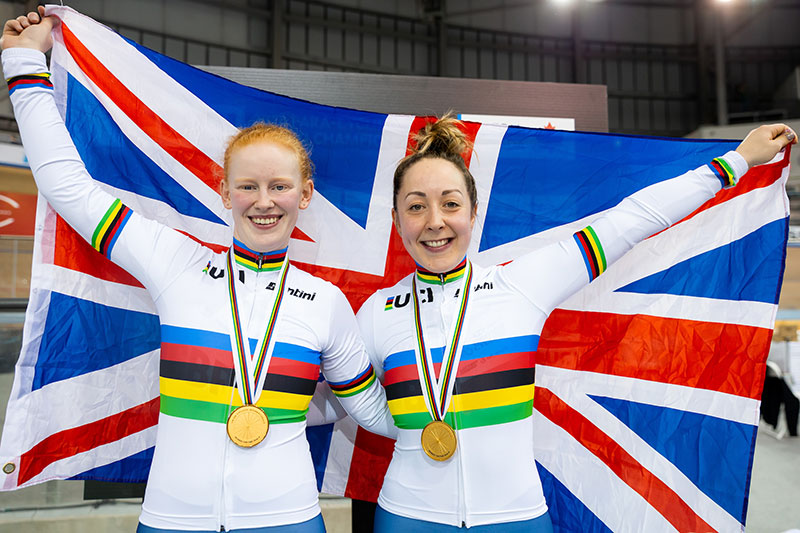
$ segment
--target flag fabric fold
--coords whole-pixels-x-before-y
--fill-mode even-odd
[[[683,221],[643,242],[582,291],[563,303],[548,319],[537,350],[534,419],[537,464],[557,531],[743,531],[765,365],[784,267],[789,205],[784,190],[789,164],[789,149],[769,163],[751,170],[735,188],[726,189]],[[56,33],[51,68],[56,98],[68,128],[92,177],[130,208],[181,231],[217,250],[230,245],[232,221],[217,192],[225,140],[237,130],[258,120],[288,125],[309,145],[316,168],[314,199],[300,218],[288,254],[297,266],[340,285],[355,309],[377,288],[391,285],[414,269],[390,223],[393,166],[408,152],[410,136],[425,123],[424,117],[389,115],[322,106],[241,86],[145,49],[67,7],[48,8],[63,21]],[[157,430],[160,333],[152,301],[138,281],[102,257],[40,199],[37,214],[33,272],[22,347],[0,446],[0,486],[5,491],[53,479],[146,480]],[[712,161],[737,143],[548,131],[467,122],[474,149],[466,158],[478,186],[479,212],[469,253],[473,262],[485,265],[504,263],[529,250],[570,235],[635,191]],[[371,435],[347,419],[308,430],[321,490],[374,501],[391,454],[392,441]]]

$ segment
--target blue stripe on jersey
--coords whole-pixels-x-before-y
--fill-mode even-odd
[[[107,306],[51,291],[46,326],[42,338],[38,354],[47,354],[46,361],[35,364],[32,391],[49,384],[113,366],[159,348],[160,344],[158,329],[159,319],[156,315]],[[118,326],[124,324],[124,328]]]
[[[70,75],[68,81],[69,100],[66,125],[87,169],[94,179],[114,187],[163,202],[182,214],[220,224],[226,223],[188,192],[129,140],[118,127],[109,114],[89,91]],[[114,157],[110,158],[108,153],[113,153]],[[92,120],[85,119],[92,116]]]
[[[583,244],[577,234],[573,234],[573,238],[575,241],[577,246],[580,251],[586,267],[589,280],[592,281],[596,278],[594,271],[591,261]]]
[[[209,348],[230,351],[231,347],[229,335],[212,331],[166,325],[161,325],[161,336],[162,342],[167,343],[204,347]],[[248,338],[251,353],[255,350],[259,339]]]
[[[781,279],[785,256],[784,244],[788,230],[788,217],[767,224],[743,238],[718,248],[696,256],[618,289],[617,292],[627,292],[647,294],[671,294],[742,301],[754,301],[778,304],[780,286],[775,290],[775,279]],[[758,263],[753,263],[750,269],[743,268],[745,261],[759,258]],[[711,276],[697,276],[697,272],[711,273]]]
[[[729,187],[729,184],[725,176],[722,175],[717,169],[717,168],[709,163],[706,166],[717,178],[720,182],[723,188]]]
[[[361,378],[368,373],[372,371],[372,366],[368,363],[366,368],[356,376],[352,378],[345,381],[339,382],[328,381],[329,384],[333,386],[339,386],[357,382]]]
[[[231,351],[231,345],[229,335],[211,331],[168,325],[161,325],[161,341],[167,343],[197,346],[222,350]],[[320,364],[320,353],[310,348],[283,342],[276,342],[273,355],[279,357],[314,364]],[[248,338],[251,352],[256,350],[259,339]]]
[[[614,206],[627,196],[644,187],[676,176],[705,164],[716,156],[735,148],[735,142],[717,140],[701,143],[679,139],[666,139],[590,133],[559,132],[509,127],[503,139],[498,158],[479,249],[483,251],[574,221]],[[518,194],[520,190],[536,191],[531,195]],[[525,167],[520,166],[519,161],[528,161]],[[565,175],[572,178],[565,182]]]
[[[267,92],[234,83],[221,77],[212,78],[209,74],[165,56],[160,55],[133,42],[127,41],[135,48],[229,122],[239,128],[248,126],[257,121],[288,125],[310,149],[318,166],[313,179],[315,188],[345,214],[365,229],[377,164],[380,145],[386,115],[375,113],[325,106]]]
[[[125,213],[108,245],[107,245],[105,253],[106,257],[111,257],[112,252],[115,245],[125,226],[131,218],[132,214],[132,210],[129,208],[125,209]]]
[[[682,472],[705,494],[743,524],[745,517],[746,499],[749,492],[749,476],[752,448],[758,427],[715,417],[680,410],[606,397],[590,396],[638,435]],[[722,449],[726,460],[720,464],[718,458]],[[729,468],[719,468],[723,464]]]
[[[537,351],[539,335],[529,335],[501,339],[497,339],[465,345],[462,349],[461,360],[463,361],[503,354]],[[384,360],[384,371],[402,366],[416,364],[416,358],[413,350],[392,353]],[[435,363],[441,363],[444,355],[444,347],[431,348],[431,357]]]
[[[274,349],[273,356],[318,365],[320,364],[321,354],[313,349],[297,345],[280,342],[276,342]]]
[[[230,338],[229,335],[211,331],[167,325],[161,325],[161,340],[165,343],[179,344],[195,346],[224,350],[231,350]],[[251,344],[253,339],[250,338]]]

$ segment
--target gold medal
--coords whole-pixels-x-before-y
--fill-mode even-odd
[[[231,345],[239,392],[243,405],[237,408],[229,415],[226,426],[227,433],[232,442],[240,447],[249,448],[255,446],[264,440],[269,430],[269,419],[263,410],[255,405],[260,395],[266,376],[272,354],[270,349],[272,337],[283,298],[288,269],[288,261],[284,261],[281,269],[279,285],[260,348],[257,354],[252,354],[248,347],[248,343],[240,321],[235,288],[232,247],[228,252],[227,268],[229,297],[231,308],[232,326]]]
[[[456,433],[450,425],[443,421],[436,420],[427,424],[423,430],[421,436],[421,440],[422,448],[429,457],[437,461],[444,461],[450,458],[455,453],[457,446],[457,440]]]
[[[248,448],[256,445],[263,441],[268,432],[269,426],[269,421],[267,416],[263,410],[251,404],[239,407],[232,412],[227,421],[227,433],[230,439],[238,446]]]
[[[452,457],[457,447],[457,439],[455,431],[450,425],[443,421],[448,410],[448,405],[452,397],[460,360],[460,341],[465,322],[472,277],[472,266],[466,259],[457,268],[445,276],[458,275],[454,279],[464,276],[464,285],[460,288],[461,298],[458,313],[452,325],[451,339],[445,350],[444,358],[437,377],[434,371],[435,366],[428,349],[425,344],[417,287],[417,277],[422,278],[419,271],[412,278],[412,287],[413,303],[412,312],[416,337],[415,353],[418,369],[418,376],[427,407],[434,420],[425,426],[421,434],[421,445],[424,452],[432,459],[438,461],[446,461]],[[444,282],[445,275],[439,274],[439,278]],[[463,264],[464,274],[458,274]]]

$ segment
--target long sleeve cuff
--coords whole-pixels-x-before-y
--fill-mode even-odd
[[[2,50],[2,60],[3,72],[6,79],[12,78],[21,75],[25,75],[35,73],[43,73],[48,71],[45,55],[41,51],[29,48],[23,48],[18,47]]]
[[[713,159],[708,165],[716,177],[721,181],[723,188],[729,188],[734,186],[749,169],[747,162],[742,155],[735,151],[729,151],[724,156]]]
[[[10,96],[20,90],[39,89],[49,91],[53,91],[53,86],[50,80],[50,74],[47,70],[45,55],[38,50],[26,48],[10,48],[2,52],[3,72],[7,82]]]

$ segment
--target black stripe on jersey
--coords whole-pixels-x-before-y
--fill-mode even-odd
[[[422,396],[422,390],[418,380],[409,380],[407,381],[400,382],[385,386],[385,389],[387,400],[392,400],[414,396]]]
[[[455,394],[462,394],[507,388],[532,384],[534,383],[534,374],[533,369],[527,368],[522,368],[472,376],[457,378],[454,390]]]
[[[160,376],[166,378],[228,386],[233,386],[235,379],[235,374],[233,369],[193,363],[165,360],[160,360]]]
[[[311,396],[315,392],[317,381],[315,380],[277,374],[267,374],[263,389],[271,391],[298,394]]]
[[[460,377],[456,379],[454,391],[457,394],[462,394],[515,387],[534,383],[534,370],[530,368],[522,368],[472,376]],[[391,400],[422,395],[422,390],[418,380],[409,380],[385,386],[387,400]]]

